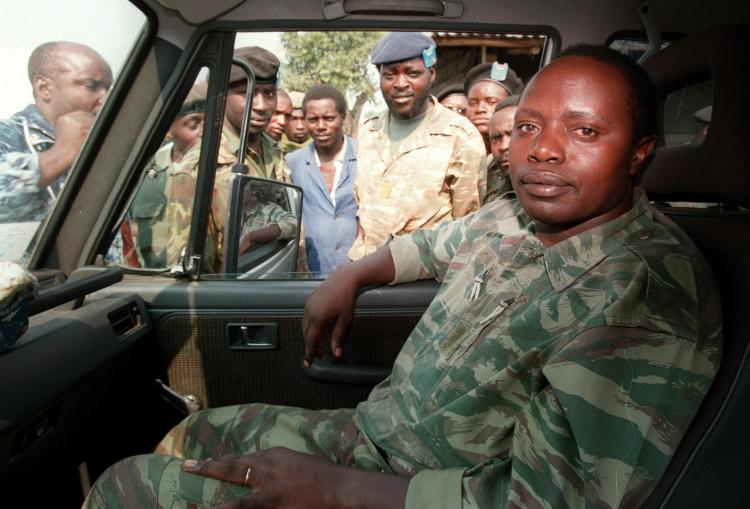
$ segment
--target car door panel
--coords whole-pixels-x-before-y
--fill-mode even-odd
[[[254,401],[312,408],[351,407],[366,397],[373,384],[362,381],[362,373],[372,369],[388,370],[404,342],[436,292],[437,283],[421,282],[395,287],[382,287],[366,290],[359,297],[350,334],[344,346],[344,356],[334,364],[323,364],[329,372],[341,366],[338,375],[322,380],[308,376],[301,364],[304,351],[301,326],[305,300],[321,282],[317,281],[209,281],[187,282],[162,280],[156,285],[154,280],[142,281],[132,278],[113,287],[106,292],[138,293],[144,300],[155,326],[151,339],[157,344],[161,362],[171,388],[181,394],[195,396],[206,408]],[[272,325],[276,332],[277,349],[265,350],[232,348],[228,336],[229,328],[243,326]]]

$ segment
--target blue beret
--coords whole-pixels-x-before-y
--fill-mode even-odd
[[[422,57],[426,68],[432,67],[435,62],[435,44],[433,40],[421,33],[413,32],[390,32],[379,40],[371,52],[371,63],[375,65],[404,61],[419,57]]]

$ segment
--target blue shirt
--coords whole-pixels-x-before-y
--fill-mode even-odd
[[[55,142],[54,128],[34,104],[29,106],[6,120],[0,121],[0,223],[7,223],[43,220],[53,205],[64,180],[63,176],[46,187],[39,186],[40,174],[38,153],[49,149]]]
[[[356,178],[356,149],[354,139],[347,137],[347,146],[339,180],[336,187],[336,201],[334,205],[316,160],[314,142],[286,155],[285,160],[291,172],[292,183],[302,188],[303,192],[302,218],[308,266],[311,272],[323,275],[331,273],[339,266],[349,262],[348,251],[354,241],[356,234],[356,217],[357,207],[354,195],[354,185]]]

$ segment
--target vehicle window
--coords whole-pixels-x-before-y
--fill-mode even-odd
[[[5,11],[0,19],[0,43],[4,65],[3,92],[0,96],[0,214],[0,259],[9,260],[25,265],[38,240],[40,232],[75,166],[75,160],[112,86],[147,20],[143,13],[126,0],[109,0],[96,3],[95,9],[88,0],[62,0],[50,3],[44,0],[29,0]]]
[[[711,117],[713,97],[713,88],[712,81],[707,81],[675,91],[668,95],[665,102],[664,117],[664,146],[673,146],[697,143],[702,143],[709,128]],[[639,59],[645,52],[648,46],[647,42],[641,39],[633,38],[619,38],[613,40],[609,45],[614,49],[629,56],[635,60]],[[667,47],[671,41],[667,40],[662,43],[662,48]]]
[[[132,268],[165,270],[182,264],[182,257],[188,241],[203,130],[209,72],[208,68],[202,68],[187,94],[179,110],[173,119],[159,148],[142,170],[141,182],[133,197],[105,258],[105,262]]]
[[[294,184],[302,190],[302,222],[297,270],[294,274],[269,273],[260,265],[239,264],[232,277],[247,279],[263,277],[286,278],[322,278],[348,260],[358,227],[358,205],[354,197],[354,185],[359,174],[356,166],[363,123],[389,108],[381,92],[381,73],[370,61],[371,52],[383,32],[286,32],[282,33],[239,33],[236,38],[234,53],[254,63],[257,81],[248,131],[249,152],[245,162],[250,176]],[[527,82],[540,67],[545,55],[548,37],[542,34],[496,34],[425,32],[424,36],[434,41],[436,54],[425,58],[436,58],[434,79],[425,91],[441,100],[441,91],[457,85],[462,88],[466,72],[479,64],[496,62],[502,76],[510,75],[515,83]],[[229,82],[221,144],[217,162],[212,211],[204,260],[212,260],[202,278],[226,277],[224,254],[228,247],[224,214],[240,214],[238,210],[224,209],[231,181],[227,176],[236,160],[245,95],[245,80],[238,68],[233,68]],[[321,85],[334,87],[346,103],[343,111],[325,89],[316,88],[314,98],[303,108],[304,95]],[[321,159],[316,146],[326,147],[331,137],[344,140],[328,158]],[[442,183],[429,184],[422,175],[414,175],[414,186],[434,185],[440,193]],[[394,188],[382,188],[382,199],[393,199],[399,191]],[[409,80],[422,80],[417,69],[407,71]],[[485,160],[488,152],[482,151],[481,162]],[[289,243],[276,243],[280,250]]]

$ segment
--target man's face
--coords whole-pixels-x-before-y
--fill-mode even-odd
[[[440,103],[444,106],[463,116],[466,116],[468,104],[468,100],[466,95],[462,94],[450,94],[442,99]]]
[[[429,88],[435,76],[434,68],[425,68],[422,58],[416,58],[411,60],[380,66],[380,83],[382,94],[391,114],[398,119],[411,119],[423,113],[427,108],[426,102],[429,96]]]
[[[256,84],[251,108],[250,119],[247,132],[250,137],[256,137],[261,134],[269,123],[273,112],[275,111],[277,99],[276,94],[276,86],[271,84]],[[245,104],[246,82],[240,82],[229,87],[225,112],[226,119],[230,124],[238,133],[241,131],[242,119]]]
[[[202,132],[204,117],[204,113],[193,113],[185,115],[178,116],[171,125],[168,131],[172,138],[177,149],[183,153],[193,146],[201,136]]]
[[[307,125],[305,119],[305,112],[301,109],[293,109],[291,113],[291,117],[286,129],[286,133],[289,140],[296,143],[303,143],[307,140],[309,135],[307,129]]]
[[[477,128],[485,137],[489,131],[489,125],[496,105],[509,94],[503,87],[491,81],[480,81],[473,85],[468,92],[468,102],[467,117]]]
[[[47,101],[51,107],[53,122],[60,116],[75,111],[83,111],[94,114],[98,113],[105,99],[112,82],[112,74],[108,64],[94,53],[86,50],[59,50],[58,55],[58,61],[53,76],[47,76],[47,88],[42,95],[42,99]]]
[[[517,107],[515,106],[508,106],[494,113],[489,128],[491,151],[494,157],[499,163],[501,168],[507,172],[509,163],[508,154],[509,145],[514,123],[514,117]]]
[[[306,114],[305,119],[308,131],[318,148],[328,148],[334,146],[343,139],[343,134],[342,129],[344,120],[344,116],[337,110],[335,100],[327,98],[326,99],[314,100],[308,101],[305,105],[305,110]]]
[[[271,116],[271,120],[266,128],[266,132],[275,140],[280,140],[291,117],[292,107],[291,100],[287,94],[283,93],[279,93],[277,96],[277,102],[274,114]]]
[[[635,142],[632,138],[632,119],[627,100],[629,91],[625,79],[616,68],[588,57],[570,56],[554,61],[537,75],[524,92],[516,114],[510,146],[510,173],[513,187],[525,211],[535,219],[538,232],[549,232],[567,237],[614,219],[632,207],[632,177],[647,157],[654,145],[654,138],[648,137]]]

